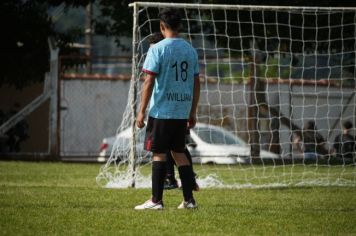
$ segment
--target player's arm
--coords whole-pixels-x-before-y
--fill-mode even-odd
[[[151,74],[146,74],[146,77],[142,86],[141,93],[141,102],[140,107],[137,118],[136,123],[137,127],[139,128],[143,128],[145,125],[144,121],[145,117],[145,113],[152,94],[153,88],[154,87],[155,75]]]
[[[153,47],[150,47],[147,54],[143,67],[142,71],[146,74],[144,82],[142,85],[141,90],[141,102],[139,111],[137,117],[136,122],[136,126],[139,128],[143,128],[145,125],[144,121],[145,117],[145,113],[151,97],[156,77],[159,72],[159,60],[158,56],[157,51],[153,50]]]
[[[193,98],[192,105],[188,122],[188,128],[192,128],[195,126],[196,122],[196,120],[197,108],[200,96],[200,85],[199,74],[194,76],[194,81]]]

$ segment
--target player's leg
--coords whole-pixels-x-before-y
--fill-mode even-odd
[[[184,152],[185,154],[191,166],[192,166],[192,158],[190,153],[187,147],[186,149],[185,147]]]
[[[173,189],[178,188],[177,180],[176,180],[175,176],[175,172],[174,167],[175,163],[170,151],[169,150],[166,154],[166,160],[167,172],[164,184],[164,189]]]
[[[196,208],[196,204],[195,200],[193,196],[193,191],[195,184],[194,178],[194,174],[192,170],[192,168],[184,152],[182,152],[172,151],[172,155],[175,160],[178,167],[178,170],[181,181],[184,201],[180,204],[178,208],[180,209],[189,208]]]
[[[194,171],[193,167],[192,158],[190,153],[188,149],[189,148],[185,148],[184,152],[190,164],[193,174],[194,177],[193,180],[194,187],[193,188],[194,191],[198,191],[200,190],[199,186],[196,181],[196,176],[197,176],[195,172]]]
[[[144,203],[135,207],[136,210],[140,210],[151,209],[158,210],[163,209],[163,189],[164,181],[166,174],[166,153],[168,149],[168,145],[167,138],[165,135],[165,122],[161,120],[149,117],[147,124],[146,130],[145,143],[145,150],[153,152],[152,171],[152,198]]]
[[[152,195],[151,199],[150,199],[144,203],[135,207],[135,210],[147,210],[145,209],[159,210],[163,209],[163,187],[167,169],[166,166],[166,154],[164,153],[153,153],[152,170]]]
[[[194,180],[194,176],[191,165],[184,152],[185,148],[186,120],[174,120],[172,125],[171,134],[170,147],[172,155],[177,165],[181,181],[183,193],[184,200],[178,208],[196,208],[196,204],[193,195]]]
[[[162,202],[163,198],[163,190],[164,182],[166,175],[167,168],[166,165],[166,154],[164,153],[154,153],[153,155],[152,170],[152,202],[157,203]]]

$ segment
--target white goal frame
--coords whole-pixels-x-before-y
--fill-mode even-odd
[[[131,84],[129,98],[129,103],[127,107],[127,114],[130,119],[132,135],[129,157],[128,158],[128,169],[130,181],[129,186],[134,187],[136,185],[135,181],[137,172],[136,167],[137,163],[136,156],[136,123],[137,98],[139,79],[139,69],[137,66],[140,62],[140,60],[137,49],[137,45],[140,43],[138,33],[139,35],[139,29],[137,24],[139,21],[139,11],[145,8],[153,7],[158,8],[163,8],[167,7],[183,9],[187,9],[208,10],[212,9],[217,10],[262,10],[260,11],[266,10],[270,11],[277,10],[281,10],[303,12],[311,12],[324,11],[328,12],[333,11],[349,11],[356,12],[356,7],[312,7],[290,6],[263,6],[249,5],[205,4],[165,3],[153,2],[135,2],[128,5],[133,8],[133,22],[132,45],[132,71]],[[254,43],[252,43],[251,47],[255,51]],[[110,162],[108,162],[105,168],[109,168]],[[254,153],[251,146],[251,155],[254,155]],[[259,156],[259,150],[255,155]],[[353,96],[349,99],[354,99],[354,94]],[[355,186],[355,182],[351,185]],[[115,155],[113,150],[112,155]],[[266,109],[270,109],[268,106]]]

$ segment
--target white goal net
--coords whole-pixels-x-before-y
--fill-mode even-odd
[[[129,102],[107,162],[101,169],[96,179],[100,185],[108,187],[150,187],[150,154],[143,150],[143,142],[144,130],[138,130],[133,126],[140,99],[140,82],[143,77],[141,70],[149,45],[149,37],[159,31],[158,11],[166,7],[180,8],[183,20],[180,35],[195,47],[199,55],[200,69],[201,93],[198,111],[198,124],[191,132],[187,147],[191,153],[198,184],[202,187],[226,187],[231,188],[252,187],[337,185],[344,186],[356,186],[355,148],[347,137],[355,137],[356,113],[355,79],[356,33],[356,8],[279,7],[265,6],[220,5],[157,3],[133,3],[133,62],[131,87],[128,92]],[[348,122],[348,130],[342,127]]]

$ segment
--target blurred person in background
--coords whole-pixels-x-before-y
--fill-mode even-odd
[[[334,147],[333,153],[337,156],[336,157],[344,159],[345,158],[353,160],[355,158],[356,146],[356,140],[354,136],[351,133],[353,126],[352,122],[348,121],[344,121],[343,126],[342,133],[335,137],[333,148]]]

